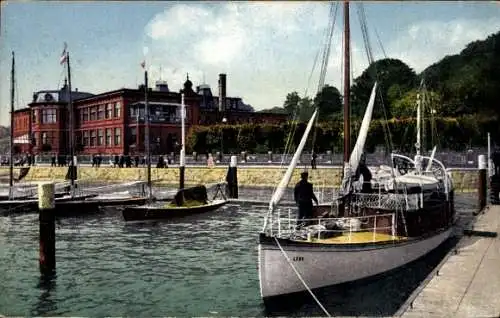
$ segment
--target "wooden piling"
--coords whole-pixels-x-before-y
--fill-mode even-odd
[[[55,248],[55,202],[54,198],[55,192],[55,187],[54,183],[50,182],[48,183],[40,183],[38,186],[38,197],[39,219],[39,234],[40,236],[39,241],[40,245],[39,262],[40,273],[43,275],[49,275],[53,273],[56,267]]]

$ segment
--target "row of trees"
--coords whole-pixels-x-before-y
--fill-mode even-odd
[[[378,97],[373,118],[405,118],[414,116],[417,96],[417,90],[422,79],[426,85],[426,105],[435,110],[438,116],[456,116],[479,113],[484,114],[496,114],[500,95],[500,32],[489,36],[486,40],[472,42],[459,54],[445,57],[440,61],[430,66],[418,75],[405,63],[397,59],[384,59],[374,62],[358,77],[354,79],[351,89],[351,102],[352,116],[357,117],[362,116],[370,95],[375,79],[379,84]],[[342,119],[342,103],[340,91],[335,87],[327,85],[315,97],[301,96],[296,92],[292,92],[287,95],[282,108],[275,108],[271,110],[292,115],[297,113],[299,120],[304,121],[308,119],[312,113],[314,107],[318,107],[323,121]]]
[[[280,125],[258,124],[203,126],[193,126],[188,133],[186,146],[188,152],[195,151],[199,153],[215,152],[221,150],[221,137],[225,153],[237,153],[244,151],[263,153],[270,151],[276,153],[284,151],[287,144],[291,142],[294,147],[298,145],[305,129],[306,124],[288,122]],[[493,140],[500,141],[500,130],[496,118],[468,115],[455,118],[439,118],[432,122],[428,120],[425,126],[432,127],[438,134],[425,139],[426,143],[425,148],[430,149],[436,144],[441,149],[463,150],[472,146],[484,146],[487,132],[491,133]],[[412,151],[416,140],[416,122],[414,118],[394,119],[387,121],[375,120],[371,123],[369,136],[366,146],[366,151],[373,152],[378,145],[387,145],[385,130],[387,127],[391,132],[393,148],[405,151]],[[325,152],[329,150],[340,151],[343,147],[343,123],[339,121],[319,123],[314,130],[316,151]],[[360,121],[354,121],[352,134],[357,137]],[[309,138],[306,148],[310,151],[312,147],[312,138]],[[356,138],[351,138],[353,145]]]

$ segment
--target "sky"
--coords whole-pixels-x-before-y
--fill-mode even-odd
[[[286,95],[293,91],[314,95],[319,79],[318,69],[311,73],[316,55],[324,46],[324,35],[328,22],[329,2],[230,2],[156,1],[152,2],[124,1],[41,2],[2,1],[0,25],[0,125],[9,124],[11,52],[15,51],[16,61],[15,108],[27,107],[34,91],[59,88],[64,84],[65,68],[58,63],[65,41],[70,52],[72,88],[96,94],[125,87],[134,88],[143,82],[143,71],[139,64],[145,59],[151,82],[161,79],[167,81],[170,89],[176,91],[180,90],[188,72],[195,86],[203,83],[210,84],[213,94],[217,94],[218,73],[227,73],[227,96],[242,97],[244,102],[253,106],[256,110],[282,106]],[[410,2],[363,2],[374,59],[388,57],[401,59],[417,72],[451,54],[458,54],[469,42],[482,39],[500,30],[500,3],[491,1],[475,2]],[[359,4],[351,2],[351,22],[352,72],[355,78],[368,66],[358,15]],[[339,5],[325,83],[341,88],[342,6]]]

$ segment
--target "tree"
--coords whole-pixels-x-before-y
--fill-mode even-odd
[[[383,101],[383,106],[388,110],[390,99],[388,95],[390,86],[394,88],[391,94],[391,98],[403,96],[407,92],[416,86],[418,79],[415,72],[410,67],[400,60],[388,58],[376,61],[369,66],[359,77],[354,80],[354,84],[351,89],[351,103],[352,113],[358,116],[362,116],[368,102],[374,82],[378,81],[377,97],[376,101]],[[382,117],[383,113],[380,103],[378,103],[379,107],[375,107],[374,113],[374,117],[378,118]],[[387,116],[390,117],[391,113],[387,113]],[[397,86],[392,86],[397,84]]]
[[[450,115],[455,116],[463,114],[471,114],[479,112],[492,115],[497,113],[496,107],[500,96],[500,80],[497,74],[500,74],[500,31],[483,40],[471,42],[459,54],[447,56],[440,61],[430,66],[420,74],[430,88],[441,94],[443,101],[443,115]]]
[[[296,110],[298,110],[300,101],[301,101],[301,97],[299,95],[295,90],[294,92],[287,94],[283,107],[285,109],[286,113],[292,116],[293,116]]]
[[[327,119],[332,115],[337,114],[342,112],[342,106],[341,95],[339,91],[336,87],[325,85],[322,90],[318,92],[314,100],[314,105],[318,108],[321,115],[323,119]]]
[[[300,99],[299,106],[298,117],[299,121],[304,122],[308,122],[311,117],[314,111],[314,105],[312,99],[308,97],[307,97]]]
[[[270,109],[266,109],[258,111],[256,112],[258,113],[265,113],[282,114],[287,114],[287,110],[283,108],[279,107],[274,107]]]

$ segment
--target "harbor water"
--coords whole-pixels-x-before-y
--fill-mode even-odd
[[[257,268],[257,237],[267,210],[266,206],[230,204],[214,212],[166,222],[139,224],[125,224],[118,209],[108,209],[95,216],[59,219],[56,230],[57,266],[55,277],[41,280],[38,265],[38,214],[29,214],[0,217],[0,314],[10,316],[135,316],[140,317],[163,316],[262,316],[266,315],[299,316],[324,315],[309,295],[285,308],[271,309],[265,308],[260,298]],[[320,290],[318,296],[329,312],[336,315],[392,315],[445,254],[449,248],[450,243],[426,257],[403,268],[394,271],[385,276],[360,283]],[[477,202],[473,194],[456,194],[456,207],[462,224],[470,218]],[[239,196],[267,200],[271,194],[271,188],[266,192],[242,189]]]

